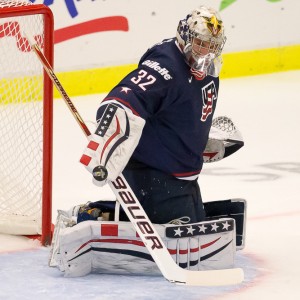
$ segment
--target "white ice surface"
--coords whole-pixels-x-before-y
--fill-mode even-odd
[[[267,75],[225,80],[221,81],[218,107],[215,115],[228,115],[236,122],[244,136],[245,147],[235,155],[217,163],[206,165],[199,180],[204,201],[232,198],[245,198],[248,202],[248,214],[246,248],[237,255],[237,266],[241,266],[245,272],[245,282],[236,286],[207,288],[177,286],[169,283],[160,276],[156,277],[100,275],[93,274],[80,278],[66,279],[59,270],[47,266],[49,249],[39,247],[37,243],[25,238],[0,235],[0,299],[157,299],[161,300],[174,299],[233,299],[244,300],[252,299],[292,300],[300,299],[300,255],[300,204],[299,197],[300,175],[300,142],[299,138],[300,118],[300,71],[294,71]],[[62,100],[55,100],[54,155],[53,221],[58,208],[66,209],[73,205],[99,199],[113,199],[113,193],[106,187],[99,189],[91,184],[91,178],[78,162],[86,142],[83,134],[72,117]],[[103,95],[74,98],[73,100],[84,119],[93,121],[97,107]]]

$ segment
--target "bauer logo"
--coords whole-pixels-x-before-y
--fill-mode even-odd
[[[145,65],[151,68],[159,73],[165,80],[169,80],[173,78],[172,77],[169,73],[169,72],[170,71],[165,68],[161,67],[159,63],[155,61],[149,60],[147,60],[143,62],[142,65]]]
[[[151,250],[158,249],[162,249],[163,245],[160,238],[156,234],[155,230],[152,224],[149,220],[142,207],[136,199],[134,195],[130,190],[130,188],[126,184],[127,182],[123,180],[121,176],[118,176],[112,183],[117,192],[123,208],[128,211],[127,213],[130,220],[135,226],[135,229],[137,229],[137,233],[142,237],[143,236],[151,245]]]

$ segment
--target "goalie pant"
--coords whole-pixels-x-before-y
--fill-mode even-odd
[[[132,226],[130,222],[92,221],[87,221],[78,224],[72,227],[63,228],[60,232],[55,246],[56,252],[55,258],[57,267],[63,272],[66,277],[72,277],[83,276],[92,273],[157,275],[161,273],[143,243]],[[155,224],[157,230],[175,262],[181,267],[191,270],[225,269],[233,267],[236,248],[235,235],[235,220],[230,218],[226,218],[215,221],[209,221],[196,223],[185,225],[179,225],[165,224],[161,225]]]

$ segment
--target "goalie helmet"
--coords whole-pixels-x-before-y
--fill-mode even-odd
[[[191,68],[191,73],[198,79],[203,79],[207,74],[218,78],[222,64],[221,53],[226,40],[223,23],[220,16],[216,10],[204,6],[200,6],[194,10],[184,19],[179,22],[176,35],[177,41],[184,55],[186,62]]]

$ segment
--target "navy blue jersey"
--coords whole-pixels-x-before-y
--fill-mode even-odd
[[[202,154],[206,145],[214,111],[216,106],[219,83],[219,79],[209,76],[197,81],[190,73],[190,67],[186,64],[182,53],[175,43],[176,39],[172,38],[155,45],[142,56],[136,69],[130,73],[116,86],[109,93],[102,104],[113,101],[131,109],[133,113],[145,119],[146,123],[139,143],[133,154],[132,158],[149,166],[155,168],[179,178],[192,180],[196,178],[200,172],[203,164]],[[102,110],[100,106],[97,115],[97,119],[101,117]]]

